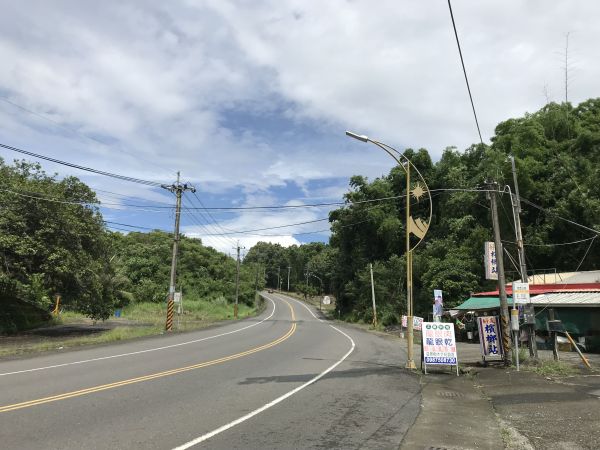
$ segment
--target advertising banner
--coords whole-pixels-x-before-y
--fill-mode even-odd
[[[449,323],[427,322],[423,322],[423,329],[422,339],[423,347],[423,358],[425,365],[457,365],[457,357],[456,344],[453,324]]]
[[[494,242],[485,242],[484,247],[485,255],[484,253],[485,273],[485,279],[498,280],[498,272],[496,254],[495,246]]]
[[[495,356],[502,357],[503,353],[502,339],[501,334],[499,316],[485,316],[483,317],[478,317],[478,327],[481,353],[483,357]]]
[[[419,331],[422,330],[422,326],[424,319],[420,317],[414,316],[413,317],[413,330]],[[407,328],[407,325],[408,319],[406,315],[402,315],[401,322],[403,328]]]
[[[443,313],[443,297],[442,290],[436,290],[438,289],[434,290],[434,298],[433,311],[434,321],[437,322],[441,321],[441,317]]]

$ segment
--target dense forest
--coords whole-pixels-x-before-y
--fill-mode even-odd
[[[423,175],[432,193],[433,215],[427,236],[414,255],[415,311],[424,315],[430,310],[433,289],[442,289],[446,306],[460,303],[475,291],[494,288],[494,283],[484,280],[483,243],[492,239],[489,203],[482,189],[487,179],[494,179],[500,187],[513,185],[509,154],[515,158],[523,206],[522,221],[529,272],[598,269],[600,264],[597,239],[600,229],[600,99],[592,99],[577,105],[550,103],[537,112],[499,123],[489,145],[474,145],[463,151],[448,147],[435,164],[426,149],[406,149],[405,154]],[[31,312],[49,312],[55,295],[61,294],[63,306],[100,320],[109,316],[113,309],[131,302],[164,302],[167,293],[173,235],[160,231],[122,234],[108,231],[99,210],[95,192],[73,176],[62,179],[46,174],[39,165],[19,160],[9,166],[0,159],[0,317],[0,330],[11,331],[32,326],[46,315]],[[361,175],[351,177],[344,206],[330,213],[332,234],[329,242],[287,247],[261,242],[248,251],[241,268],[240,301],[252,303],[255,290],[266,286],[293,290],[309,294],[334,293],[339,314],[350,320],[371,320],[369,263],[373,264],[379,313],[384,324],[394,323],[405,310],[405,171],[393,166],[388,175],[370,181]],[[236,260],[183,235],[181,242],[177,281],[185,296],[218,301],[234,301]],[[500,222],[506,250],[516,258],[510,195],[505,193],[499,197]],[[509,280],[519,276],[507,257],[505,264]]]
[[[39,164],[18,161],[12,166],[0,160],[0,279],[0,332],[9,332],[34,326],[47,320],[57,294],[61,295],[61,305],[65,309],[83,313],[92,319],[105,319],[117,308],[132,302],[164,302],[168,291],[173,234],[160,231],[122,234],[107,230],[99,210],[95,193],[75,177],[68,177],[60,180],[45,173]],[[186,298],[233,302],[235,296],[235,281],[236,263],[234,259],[202,244],[200,240],[181,236],[178,269],[178,286]],[[243,266],[240,277],[240,301],[250,304],[254,299],[254,290],[263,286],[262,279],[258,280],[248,266]]]
[[[600,99],[591,99],[576,106],[551,103],[535,113],[502,122],[497,126],[490,146],[474,145],[464,151],[447,147],[439,161],[433,162],[427,150],[406,150],[405,154],[422,173],[432,193],[433,207],[432,223],[423,243],[414,253],[415,312],[425,315],[430,311],[434,289],[443,289],[445,305],[452,306],[464,301],[471,292],[494,288],[496,283],[484,280],[483,244],[492,239],[490,208],[485,192],[475,192],[484,188],[487,179],[498,181],[500,188],[513,185],[509,154],[515,157],[523,209],[521,217],[529,272],[587,270],[600,268],[597,237],[600,227]],[[406,309],[405,278],[405,171],[395,166],[388,175],[371,181],[361,176],[351,177],[349,192],[345,195],[346,205],[330,213],[332,232],[329,245],[315,246],[320,250],[311,257],[300,259],[296,256],[303,247],[284,249],[272,244],[263,244],[250,252],[255,260],[271,261],[271,274],[276,267],[294,266],[294,281],[307,269],[320,275],[327,291],[336,295],[338,312],[350,320],[371,320],[369,263],[373,264],[379,314],[385,324],[395,322]],[[517,259],[510,195],[506,193],[498,199],[503,241],[507,251]],[[509,258],[504,258],[508,280],[520,278]],[[270,286],[276,286],[271,275]],[[386,201],[374,200],[397,197]]]

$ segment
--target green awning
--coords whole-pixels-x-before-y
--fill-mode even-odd
[[[498,308],[500,307],[500,302],[498,297],[471,297],[460,305],[451,309],[464,310],[480,310]]]

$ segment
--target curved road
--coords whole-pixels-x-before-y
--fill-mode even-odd
[[[7,449],[147,449],[204,448],[231,449],[354,448],[397,448],[419,411],[420,395],[418,378],[402,369],[405,359],[403,342],[320,320],[315,312],[300,301],[279,294],[265,294],[267,308],[259,317],[195,332],[24,359],[0,362],[0,425],[1,447]]]

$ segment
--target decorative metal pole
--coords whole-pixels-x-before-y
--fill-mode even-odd
[[[432,202],[431,195],[426,182],[424,178],[419,171],[406,156],[387,144],[371,139],[366,136],[346,131],[346,135],[363,142],[369,142],[379,147],[391,156],[398,164],[404,168],[406,175],[406,260],[407,266],[406,270],[407,284],[407,359],[406,368],[411,369],[416,369],[414,358],[413,344],[414,340],[413,317],[413,294],[412,271],[412,262],[413,252],[418,245],[422,242],[431,222],[432,214]],[[423,196],[427,195],[429,200],[429,217],[424,221],[420,218],[414,219],[411,213],[411,195],[418,203]],[[419,179],[413,186],[411,183],[411,165],[413,170],[417,175]],[[411,245],[411,234],[420,239],[413,245]],[[402,163],[399,158],[403,159]]]

